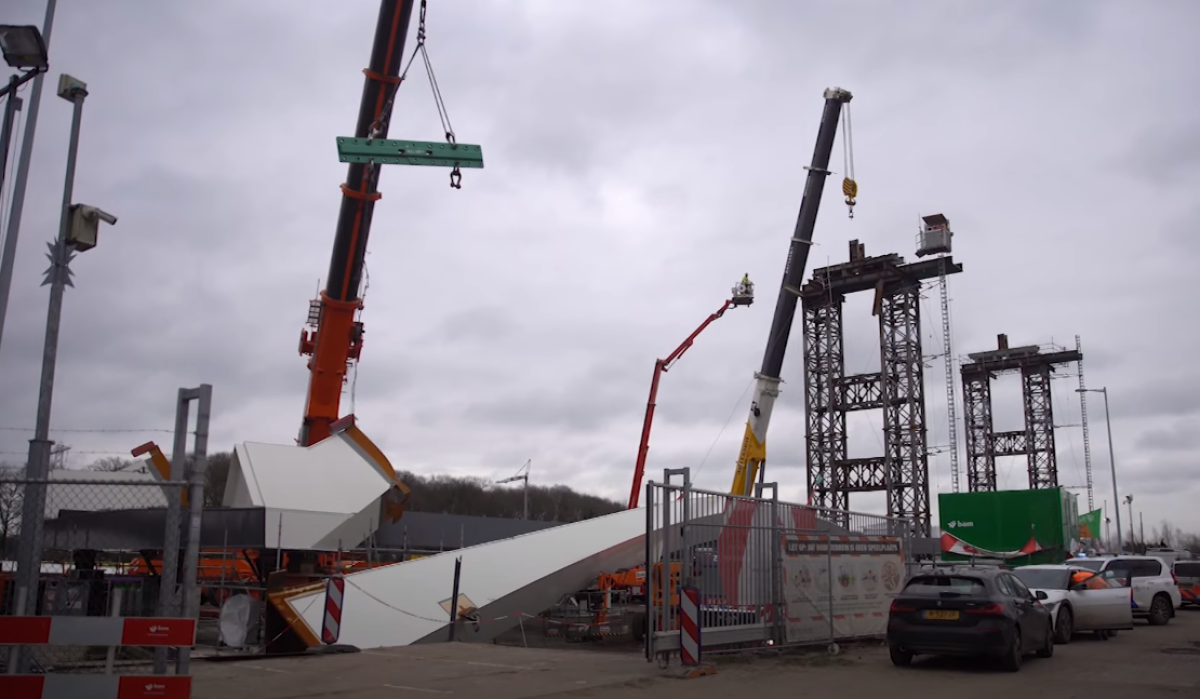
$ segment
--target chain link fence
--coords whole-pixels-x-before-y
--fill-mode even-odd
[[[170,674],[172,669],[185,675],[195,626],[178,623],[179,618],[195,619],[199,601],[195,584],[203,482],[158,481],[145,474],[54,471],[48,480],[0,478],[0,617],[12,617],[6,645],[0,645],[0,657],[6,674]]]

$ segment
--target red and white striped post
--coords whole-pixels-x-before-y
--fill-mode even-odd
[[[196,620],[180,618],[81,617],[63,616],[42,616],[38,617],[0,617],[0,645],[192,647],[195,639]],[[191,676],[173,675],[52,674],[0,675],[0,697],[7,699],[73,699],[85,697],[92,699],[187,699],[191,696]]]
[[[682,587],[681,591],[680,604],[680,637],[681,661],[684,666],[696,666],[700,664],[701,652],[700,601],[700,590],[695,587]]]
[[[345,584],[344,577],[339,573],[327,579],[326,584],[325,610],[321,637],[324,644],[333,644],[337,642],[340,635],[340,631]]]

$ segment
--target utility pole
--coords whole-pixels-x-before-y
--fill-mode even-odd
[[[1107,505],[1107,500],[1104,500],[1102,507],[1102,516],[1104,517],[1105,535],[1105,547],[1111,547],[1111,537],[1110,524],[1111,520],[1108,516]]]
[[[1080,388],[1075,391],[1081,394],[1089,392],[1095,392],[1103,394],[1104,398],[1106,424],[1110,461],[1111,478],[1114,501],[1115,522],[1117,534],[1118,554],[1124,552],[1120,508],[1121,500],[1119,495],[1117,481],[1117,474],[1115,466],[1115,454],[1113,444],[1111,417],[1107,391],[1107,386],[1097,389]],[[1131,535],[1132,540],[1132,513],[1130,517]],[[1127,496],[1127,502],[1131,502],[1133,496]]]
[[[26,113],[24,134],[14,180],[7,228],[3,248],[0,252],[0,345],[2,340],[14,266],[15,256],[38,117],[43,84],[43,71],[32,78],[32,88]],[[48,49],[57,0],[47,0],[46,14],[40,34],[43,48]],[[7,132],[4,137],[6,156],[9,137]],[[10,97],[15,99],[15,94]]]

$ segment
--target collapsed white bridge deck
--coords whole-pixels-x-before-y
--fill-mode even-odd
[[[446,637],[456,557],[462,559],[460,593],[484,620],[521,613],[536,614],[557,602],[564,594],[589,587],[601,571],[631,567],[645,559],[646,510],[640,508],[402,563],[348,574],[339,642],[366,648],[404,645]],[[396,486],[395,470],[376,446],[352,424],[312,447],[250,443],[237,444],[226,487],[224,506],[264,508],[266,545],[289,549],[332,550],[357,547],[386,520],[385,494]],[[324,592],[309,589],[285,601],[308,628],[300,636],[319,638],[324,608]],[[463,640],[488,641],[512,624],[466,625]]]
[[[646,511],[640,508],[415,560],[347,575],[339,641],[365,649],[446,640],[456,558],[461,558],[460,600],[476,607],[480,624],[464,624],[459,632],[463,641],[489,641],[515,625],[519,614],[535,615],[557,602],[565,594],[591,586],[599,572],[634,566],[645,559]],[[292,598],[287,602],[314,634],[319,635],[324,614],[324,591],[315,591]]]

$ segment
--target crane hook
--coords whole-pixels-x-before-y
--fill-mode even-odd
[[[854,207],[856,204],[856,198],[858,191],[856,181],[847,176],[843,181],[842,191],[846,197],[845,202],[849,210],[849,218],[854,219]]]

